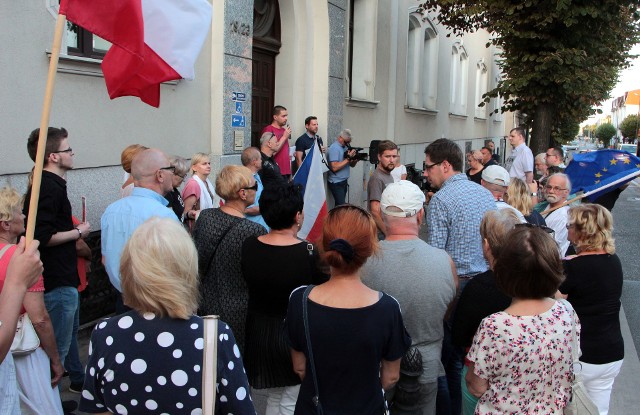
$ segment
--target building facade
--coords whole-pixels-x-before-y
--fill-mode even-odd
[[[67,127],[75,154],[75,169],[68,174],[69,194],[74,210],[79,212],[81,195],[88,199],[88,217],[97,231],[100,217],[106,206],[117,198],[123,174],[119,163],[121,149],[135,142],[188,158],[195,152],[211,152],[214,172],[226,164],[238,164],[241,150],[255,142],[262,128],[271,121],[271,109],[275,104],[287,106],[294,139],[304,132],[304,118],[309,115],[318,116],[321,137],[330,145],[344,127],[352,129],[354,146],[368,148],[371,140],[392,139],[401,147],[402,163],[413,163],[421,170],[425,145],[442,136],[456,140],[463,150],[478,149],[490,138],[504,151],[504,135],[512,123],[509,114],[489,115],[501,103],[497,99],[480,108],[482,94],[493,88],[500,78],[495,49],[484,47],[491,37],[485,32],[450,38],[434,16],[418,14],[414,0],[336,0],[320,1],[270,0],[212,0],[213,12],[211,31],[196,64],[195,80],[161,84],[161,106],[156,110],[129,96],[109,101],[99,64],[108,44],[83,30],[68,24],[57,74],[50,125]],[[0,15],[13,17],[0,30],[5,47],[0,62],[4,93],[0,94],[3,151],[0,166],[0,185],[9,184],[25,192],[27,176],[33,165],[26,152],[26,137],[39,123],[58,0],[47,0],[36,2],[1,2]],[[351,172],[349,202],[361,205],[366,198],[366,181],[374,166],[362,162]]]

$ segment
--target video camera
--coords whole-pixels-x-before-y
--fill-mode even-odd
[[[364,153],[364,148],[360,147],[352,147],[349,143],[345,143],[347,148],[347,149],[344,154],[344,158],[351,160],[364,161],[368,161],[368,159],[369,155],[365,152]],[[352,150],[356,150],[356,154],[352,157],[349,157],[348,152]]]

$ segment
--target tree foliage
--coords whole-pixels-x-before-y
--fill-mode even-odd
[[[626,116],[623,121],[620,123],[619,128],[623,137],[628,138],[635,138],[637,135],[637,131],[640,126],[639,121],[639,117],[635,114]]]
[[[596,137],[606,145],[608,145],[612,137],[616,135],[617,130],[612,124],[608,123],[604,123],[597,127],[595,133]]]
[[[522,111],[528,126],[533,128],[531,146],[534,153],[547,150],[553,131],[567,131],[566,126],[574,125],[585,119],[593,112],[592,107],[606,98],[616,82],[619,71],[629,65],[631,46],[640,40],[640,0],[420,0],[422,10],[438,13],[436,19],[456,36],[480,29],[487,30],[493,36],[487,46],[496,45],[501,52],[497,61],[504,75],[497,87],[485,95],[485,102],[500,95],[505,99],[501,111]]]

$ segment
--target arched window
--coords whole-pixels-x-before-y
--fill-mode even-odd
[[[349,48],[347,56],[347,65],[349,88],[349,97],[357,99],[374,101],[376,63],[377,0],[350,0],[349,5]]]
[[[411,108],[426,109],[435,109],[437,96],[438,38],[434,24],[427,17],[414,12],[409,15],[408,39],[407,48],[407,80],[406,84],[407,106]]]
[[[457,115],[467,115],[468,76],[468,55],[461,41],[457,41],[452,47],[451,64],[451,82],[450,105],[450,112]]]
[[[487,93],[488,83],[488,70],[483,58],[476,63],[476,73],[475,96],[475,117],[480,118],[486,118],[487,114],[486,105],[481,107],[479,106],[483,101],[483,94]]]

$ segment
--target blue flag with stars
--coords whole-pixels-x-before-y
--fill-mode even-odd
[[[585,193],[599,189],[617,180],[636,172],[640,173],[640,159],[634,155],[624,151],[608,149],[604,149],[598,151],[579,154],[574,154],[573,158],[565,170],[565,173],[569,176],[572,183],[572,192],[583,190]],[[591,202],[608,192],[620,187],[634,178],[631,177],[626,180],[602,190],[598,191],[587,197]]]

